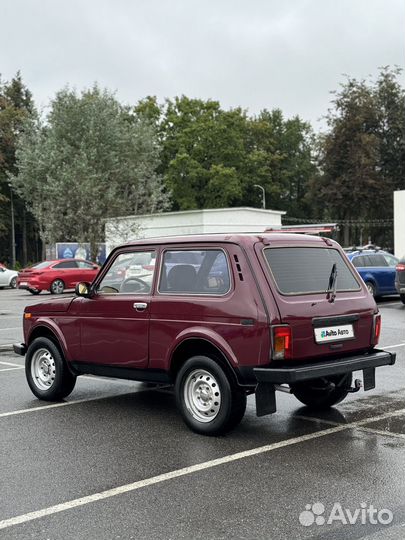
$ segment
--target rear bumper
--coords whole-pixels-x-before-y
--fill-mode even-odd
[[[258,382],[264,382],[276,384],[280,384],[284,383],[291,384],[312,379],[334,375],[349,373],[355,371],[378,367],[386,365],[391,365],[395,364],[396,354],[385,351],[376,349],[371,353],[337,359],[325,362],[319,362],[306,364],[302,366],[275,368],[254,368],[254,374]]]
[[[39,288],[37,284],[33,284],[25,282],[24,284],[19,284],[17,281],[17,287],[18,289],[29,290],[39,290]]]
[[[375,368],[386,365],[394,365],[396,358],[396,354],[385,351],[376,349],[369,353],[347,357],[334,359],[326,362],[307,363],[304,365],[289,366],[285,367],[254,368],[253,371],[258,383],[256,389],[256,412],[259,417],[268,414],[276,412],[276,403],[275,394],[276,386],[285,383],[291,385],[301,382],[334,375],[342,375],[361,370],[363,371],[363,380],[364,390],[369,390],[375,387]]]

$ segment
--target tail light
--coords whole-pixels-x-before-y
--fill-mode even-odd
[[[292,359],[292,339],[291,326],[286,325],[273,326],[273,342],[272,359],[277,360]]]
[[[381,316],[380,314],[376,314],[375,316],[374,314],[373,334],[372,343],[373,345],[377,345],[379,341],[381,329]]]
[[[397,271],[405,271],[405,264],[403,263],[399,263],[398,265],[397,263],[396,270]]]

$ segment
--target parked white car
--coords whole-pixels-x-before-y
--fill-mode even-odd
[[[11,270],[7,269],[4,265],[0,264],[0,287],[10,287],[14,289],[16,289],[18,272]]]

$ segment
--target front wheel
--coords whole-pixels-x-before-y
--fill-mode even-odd
[[[51,294],[62,294],[64,290],[65,286],[63,281],[61,279],[57,279],[52,282],[50,289]]]
[[[403,304],[405,304],[405,294],[400,294],[400,299]]]
[[[246,392],[237,386],[236,382],[214,359],[204,356],[194,356],[187,360],[178,373],[175,385],[176,402],[185,423],[195,432],[207,435],[219,435],[227,432],[239,424],[244,415],[246,407]]]
[[[351,386],[352,380],[352,373],[332,376],[312,380],[291,385],[291,389],[296,398],[304,404],[313,409],[321,410],[329,408],[341,402],[347,395]]]
[[[29,346],[26,354],[25,363],[25,371],[28,384],[32,392],[37,398],[48,401],[57,401],[64,398],[70,394],[74,388],[76,381],[76,377],[70,372],[60,351],[56,344],[48,338],[43,337],[35,338]]]

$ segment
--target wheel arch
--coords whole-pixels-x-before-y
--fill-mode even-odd
[[[35,339],[39,337],[44,337],[49,339],[59,348],[63,358],[68,366],[70,371],[73,373],[69,360],[69,356],[67,347],[66,342],[63,335],[55,328],[49,324],[48,324],[43,321],[34,327],[29,334],[27,342],[28,347],[33,341]]]
[[[179,342],[171,352],[169,359],[169,372],[172,380],[174,381],[177,374],[186,360],[193,356],[202,355],[210,357],[218,363],[233,379],[235,383],[242,384],[240,374],[236,366],[232,364],[226,353],[216,344],[215,344],[208,338],[200,336],[189,336]]]

